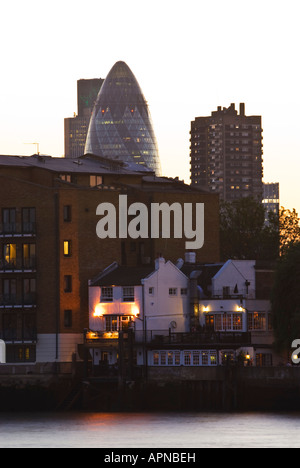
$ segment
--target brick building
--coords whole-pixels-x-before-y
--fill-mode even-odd
[[[204,246],[197,251],[197,260],[203,262],[219,262],[219,200],[217,195],[210,194],[173,179],[155,177],[151,170],[137,171],[137,166],[114,162],[88,155],[76,160],[37,155],[31,157],[9,156],[0,156],[0,338],[6,342],[7,363],[23,363],[70,362],[83,340],[83,330],[88,327],[88,281],[113,262],[131,266],[153,264],[158,252],[174,262],[185,254],[185,238],[147,239],[115,238],[99,239],[96,233],[97,216],[96,211],[99,203],[111,203],[117,206],[120,194],[127,194],[129,203],[139,201],[148,206],[154,202],[181,203],[205,203]]]

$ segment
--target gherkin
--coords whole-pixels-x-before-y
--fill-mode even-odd
[[[119,61],[113,67],[107,76],[100,90],[96,100],[91,118],[85,146],[85,154],[92,154],[128,163],[141,165],[141,169],[148,168],[154,171],[156,175],[161,175],[161,169],[156,138],[153,129],[151,117],[147,103],[140,87],[133,73],[125,62]]]

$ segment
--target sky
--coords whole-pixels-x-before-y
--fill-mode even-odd
[[[300,34],[298,8],[299,0],[250,0],[150,0],[58,0],[20,0],[8,1],[0,0],[1,10],[0,39],[1,43],[0,104],[0,154],[30,155],[36,152],[38,146],[31,144],[38,142],[40,153],[62,158],[64,151],[64,118],[73,116],[77,109],[77,79],[105,78],[116,61],[124,60],[134,73],[148,102],[158,143],[163,175],[182,179],[190,183],[189,160],[190,126],[195,117],[209,115],[219,106],[226,107],[233,103],[245,102],[246,115],[261,115],[264,141],[264,182],[280,182],[280,202],[286,208],[300,210],[300,191],[298,179],[300,172],[300,75],[299,54]]]

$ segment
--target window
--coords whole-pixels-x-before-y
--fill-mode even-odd
[[[22,208],[22,229],[23,233],[31,233],[35,232],[36,216],[36,209],[34,208]]]
[[[14,233],[16,230],[16,209],[14,208],[4,208],[2,211],[3,233]]]
[[[34,244],[23,244],[23,268],[28,269],[30,269],[35,268],[36,264],[36,245]]]
[[[202,351],[202,365],[204,366],[208,366],[209,362],[208,357],[208,352],[206,351]]]
[[[4,244],[3,249],[3,255],[6,268],[7,267],[13,268],[16,267],[17,261],[17,248],[16,244]]]
[[[172,366],[174,362],[174,353],[173,351],[169,351],[168,354],[168,365],[171,365]]]
[[[217,364],[217,353],[215,352],[210,352],[210,363],[212,366],[216,366]]]
[[[27,278],[23,279],[23,301],[25,305],[35,304],[36,300],[36,279],[34,278]]]
[[[153,365],[159,365],[159,352],[155,351],[153,354]]]
[[[102,185],[103,181],[103,180],[102,176],[96,175],[90,175],[90,187],[95,187],[99,185]]]
[[[232,328],[234,331],[238,330],[242,330],[242,315],[240,314],[234,314],[232,315],[232,319],[233,325],[232,323]]]
[[[8,363],[19,362],[35,362],[36,360],[36,349],[35,345],[8,345],[7,348],[7,361]]]
[[[217,366],[217,351],[213,350],[209,351],[197,350],[189,350],[185,351],[173,350],[164,351],[153,351],[152,357],[154,366],[178,366],[182,365],[187,366]]]
[[[123,287],[123,302],[134,302],[135,297],[134,296],[134,287]]]
[[[65,258],[66,257],[70,257],[71,255],[71,241],[69,240],[65,240],[64,243],[63,248],[64,246],[64,250],[63,250]]]
[[[169,296],[177,296],[177,288],[169,288]]]
[[[181,288],[181,296],[186,296],[188,291],[187,288]]]
[[[132,317],[128,316],[108,315],[106,316],[105,317],[105,331],[108,332],[120,331],[124,330],[128,330],[130,324],[132,320]]]
[[[181,362],[181,355],[180,351],[175,351],[174,354],[175,361],[174,364],[179,366]]]
[[[191,364],[191,352],[189,351],[185,351],[184,354],[184,365],[186,366],[190,366]]]
[[[161,356],[161,365],[166,365],[166,353],[167,355],[166,351],[161,351],[160,355],[161,354],[160,358]]]
[[[71,174],[60,174],[59,178],[63,181],[71,183],[70,182],[72,181],[72,177]]]
[[[71,328],[72,326],[72,310],[65,310],[64,313],[64,327],[67,328]]]
[[[113,288],[111,287],[102,287],[101,292],[101,301],[104,302],[112,302],[113,300]]]
[[[72,276],[70,275],[65,275],[64,278],[64,291],[65,293],[69,293],[72,292]]]
[[[248,329],[249,331],[256,330],[266,330],[266,314],[264,313],[255,312],[251,313],[248,313]]]
[[[194,351],[193,354],[193,365],[196,366],[200,365],[200,351]]]
[[[4,302],[13,303],[16,299],[17,286],[16,279],[3,279],[2,288],[4,298]]]
[[[150,296],[154,296],[154,287],[150,287],[148,293],[149,291],[149,294]]]
[[[256,356],[256,366],[259,367],[270,367],[273,365],[272,360],[272,354],[270,353],[257,353]]]
[[[71,205],[65,205],[63,208],[63,218],[64,222],[71,222],[72,218],[72,209]]]

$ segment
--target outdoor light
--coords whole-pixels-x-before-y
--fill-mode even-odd
[[[203,310],[205,311],[203,312],[208,312],[209,310],[209,306],[204,306]]]
[[[96,305],[95,310],[93,315],[95,316],[93,317],[102,317],[103,315],[103,310],[102,303],[101,305],[100,303]]]

